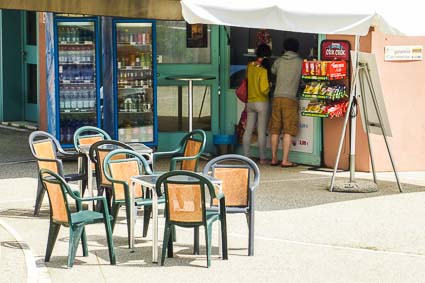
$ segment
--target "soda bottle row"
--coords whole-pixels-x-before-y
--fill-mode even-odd
[[[74,143],[73,142],[73,136],[76,130],[81,127],[84,126],[96,126],[96,119],[92,117],[79,116],[75,119],[71,119],[75,116],[73,114],[73,117],[66,117],[70,119],[61,119],[60,122],[60,137],[61,143],[70,144]]]
[[[120,88],[133,87],[145,87],[147,88],[152,87],[152,81],[150,75],[149,77],[137,72],[120,72],[119,75],[118,80],[118,84]],[[141,74],[142,76],[137,76],[137,74]]]
[[[92,46],[88,45],[84,45],[80,46],[61,46],[59,50],[59,63],[78,64],[83,63],[87,64],[94,63],[95,61],[95,52]]]
[[[60,105],[61,111],[94,111],[96,103],[96,90],[91,87],[62,87],[60,91],[59,98]]]
[[[119,69],[123,69],[126,67],[141,67],[144,69],[151,68],[152,56],[150,52],[140,52],[140,53],[118,56],[117,60],[118,68]]]
[[[58,31],[58,42],[75,43],[92,42],[94,38],[94,35],[93,30],[84,29],[76,26],[59,26]]]
[[[140,31],[132,31],[127,29],[123,30],[118,29],[117,32],[117,42],[122,43],[139,44],[143,44],[143,45],[147,44],[151,44],[151,37],[150,28],[144,31],[138,30]]]
[[[95,70],[94,70],[92,65],[59,65],[59,81],[62,82],[66,82],[66,81],[78,83],[87,82],[92,82],[95,80],[96,76]]]
[[[120,99],[120,103],[119,107],[121,112],[150,112],[152,108],[151,101],[148,101],[146,94],[142,88],[142,91],[134,94],[125,96]]]
[[[124,79],[124,78],[131,79],[151,79],[152,77],[152,73],[150,69],[139,70],[127,69],[123,69],[118,72],[118,77]]]

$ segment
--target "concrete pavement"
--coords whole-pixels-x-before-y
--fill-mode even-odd
[[[218,257],[217,234],[214,234],[212,267],[207,270],[203,237],[201,237],[201,255],[192,255],[192,230],[178,229],[174,258],[166,259],[164,268],[151,262],[151,228],[146,239],[141,237],[141,218],[136,223],[136,251],[131,254],[126,245],[126,227],[123,209],[120,213],[114,237],[117,265],[109,266],[104,228],[101,224],[88,226],[89,256],[83,258],[80,247],[73,269],[65,269],[68,250],[68,228],[62,228],[50,262],[44,263],[44,254],[47,241],[49,208],[46,197],[40,217],[32,217],[36,186],[36,166],[34,162],[18,163],[27,160],[25,133],[11,133],[14,137],[10,147],[21,147],[19,156],[0,153],[0,240],[0,282],[22,282],[26,281],[53,282],[88,282],[93,280],[103,282],[215,282],[219,281],[302,282],[423,282],[425,277],[425,176],[424,172],[400,173],[405,193],[399,193],[394,180],[380,181],[377,193],[331,193],[326,189],[330,180],[330,173],[311,171],[308,167],[280,168],[264,165],[260,166],[262,176],[260,186],[257,191],[255,256],[247,257],[247,225],[243,215],[228,215],[229,261],[223,261]],[[76,162],[66,162],[66,170],[76,169]],[[160,217],[160,241],[162,237],[164,220]],[[357,174],[356,178],[371,178],[370,174]],[[378,180],[386,180],[388,174],[378,174]],[[5,131],[0,129],[0,145],[3,141]],[[338,180],[347,177],[345,172],[339,174]],[[160,169],[166,169],[167,163],[159,163]]]

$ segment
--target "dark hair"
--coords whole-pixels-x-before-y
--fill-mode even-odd
[[[257,47],[256,54],[256,55],[258,58],[269,57],[271,56],[271,51],[270,47],[266,44],[261,44]]]
[[[297,40],[293,38],[286,38],[283,43],[283,47],[284,51],[289,51],[298,52],[299,48],[299,44],[298,40]]]

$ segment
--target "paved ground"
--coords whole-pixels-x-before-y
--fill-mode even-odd
[[[47,240],[49,211],[47,198],[44,203],[40,217],[32,217],[36,184],[36,166],[34,162],[25,162],[32,159],[27,147],[27,132],[19,132],[0,128],[0,192],[2,196],[0,200],[0,282],[22,282],[26,281],[53,282],[117,282],[218,282],[240,281],[281,282],[424,282],[425,274],[425,172],[400,173],[405,193],[400,193],[390,174],[379,174],[379,191],[375,193],[331,193],[326,189],[330,180],[329,173],[317,172],[303,166],[285,169],[261,165],[262,180],[257,192],[255,257],[247,257],[247,230],[245,218],[240,215],[228,215],[229,261],[223,261],[218,257],[217,238],[215,233],[212,266],[206,270],[205,250],[198,256],[191,255],[191,230],[178,229],[174,258],[166,260],[164,268],[151,262],[151,234],[146,238],[141,238],[141,220],[136,223],[136,252],[130,253],[126,246],[126,230],[124,214],[121,210],[114,237],[117,259],[117,266],[109,266],[103,225],[92,225],[88,227],[89,257],[83,257],[80,248],[73,269],[66,269],[68,245],[68,228],[62,228],[50,262],[46,264],[43,259]],[[76,169],[76,162],[66,162],[67,172]],[[359,174],[357,178],[371,178],[370,174]],[[346,173],[339,173],[338,181],[346,178]],[[160,217],[160,240],[164,220]],[[160,168],[166,168],[166,163],[161,163]]]

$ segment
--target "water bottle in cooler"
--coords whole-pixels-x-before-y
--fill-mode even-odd
[[[78,87],[77,90],[77,108],[81,111],[83,109],[84,105],[84,94],[81,87]]]

